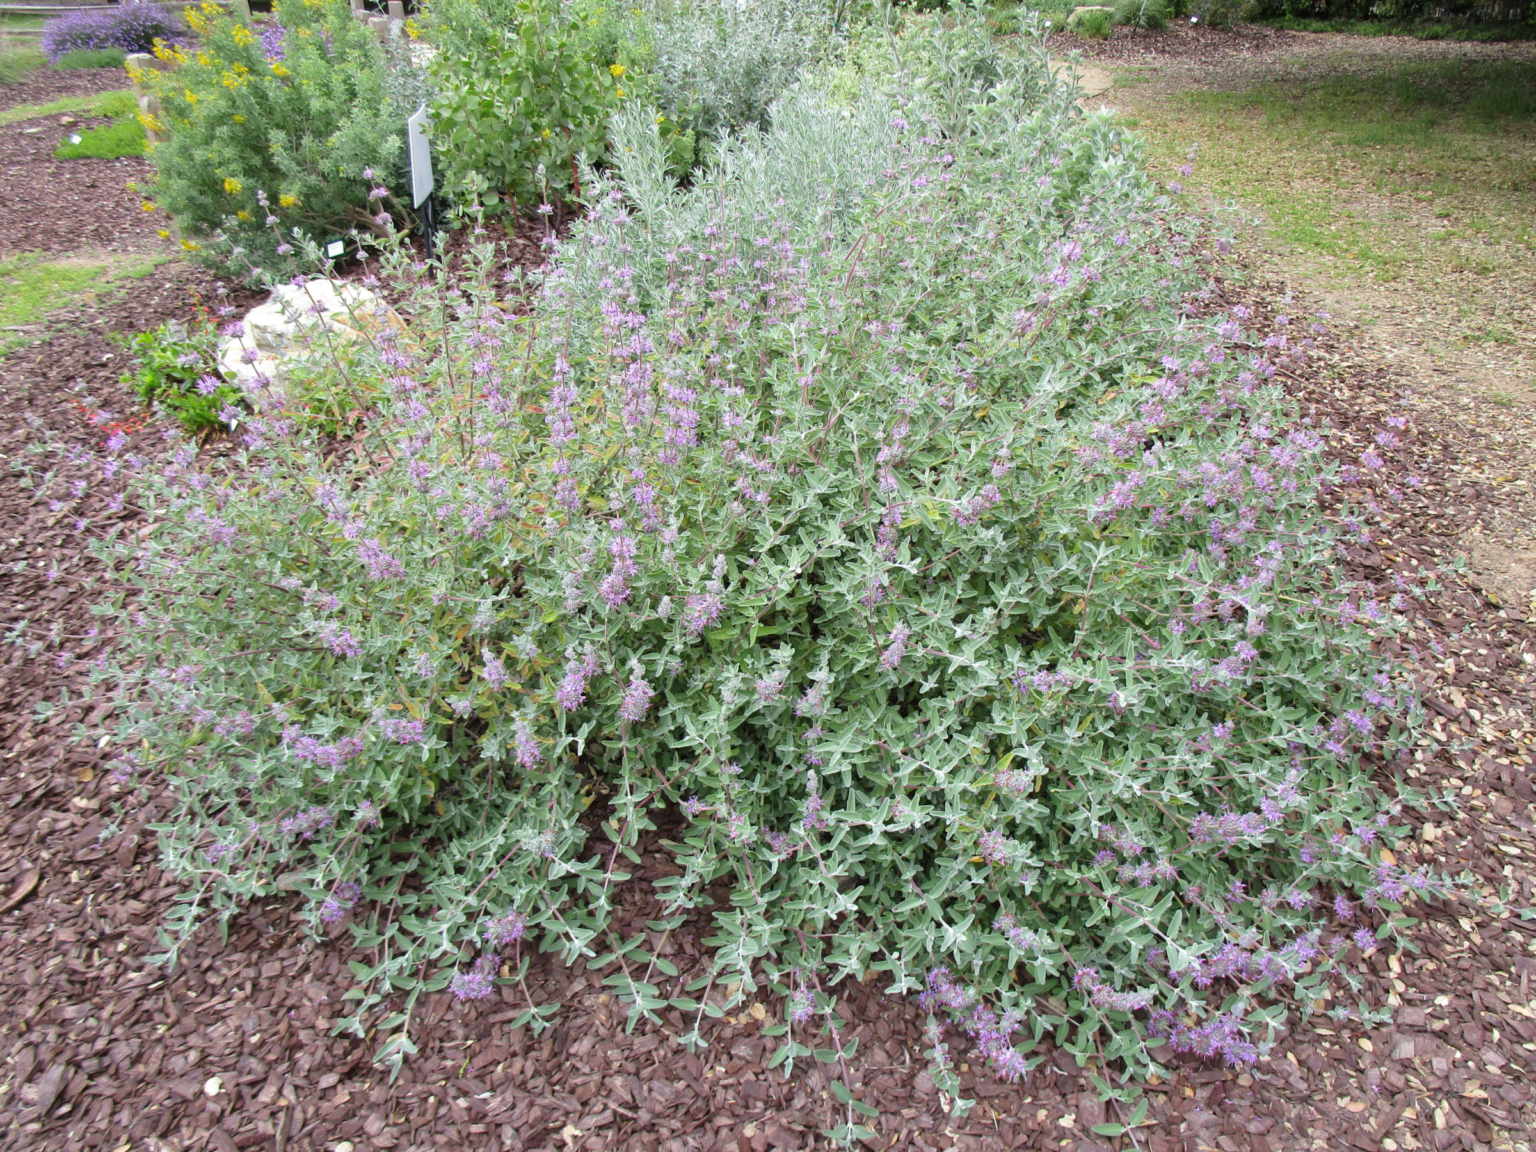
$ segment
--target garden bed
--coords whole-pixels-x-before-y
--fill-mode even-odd
[[[5,359],[0,454],[15,462],[49,433],[73,449],[58,466],[82,485],[78,498],[56,506],[34,498],[12,466],[0,511],[14,573],[0,602],[5,627],[40,645],[7,645],[0,668],[9,810],[0,857],[0,902],[9,939],[0,998],[14,1029],[5,1043],[9,1135],[16,1146],[69,1148],[160,1140],[175,1148],[439,1148],[810,1148],[841,1115],[819,1066],[792,1082],[768,1069],[775,1004],[734,1009],[699,1056],[683,1052],[658,1030],[628,1030],[601,977],[539,956],[529,977],[537,992],[566,1006],[542,1037],[506,1029],[521,1003],[509,988],[474,1003],[429,996],[415,1032],[423,1049],[392,1082],[369,1063],[373,1044],[328,1035],[350,978],[344,946],[306,941],[286,901],[265,902],[238,917],[226,943],[203,931],[171,974],[141,964],[180,884],[159,871],[152,824],[168,810],[164,792],[119,818],[112,809],[117,790],[99,753],[69,741],[72,726],[101,719],[73,703],[113,624],[86,612],[107,575],[82,549],[76,519],[111,523],[116,485],[98,481],[102,443],[117,421],[138,419],[117,377],[123,358],[107,336],[187,314],[197,298],[216,303],[209,277],[169,266],[151,288],[58,320],[50,339]],[[1451,574],[1419,613],[1410,651],[1433,714],[1409,783],[1460,795],[1419,833],[1421,863],[1477,879],[1453,899],[1430,905],[1412,939],[1423,955],[1372,955],[1359,962],[1365,1000],[1399,1008],[1394,1024],[1352,1018],[1352,1004],[1299,1024],[1267,1062],[1248,1072],[1190,1065],[1150,1088],[1135,1147],[1253,1149],[1475,1147],[1508,1144],[1536,1120],[1527,1075],[1536,1039],[1529,1003],[1531,877],[1518,867],[1536,851],[1529,815],[1536,640],[1526,625]],[[922,1010],[881,995],[875,982],[839,991],[842,1038],[861,1042],[846,1074],[850,1088],[881,1110],[882,1148],[1093,1148],[1119,1141],[1094,1127],[1131,1118],[1133,1109],[1100,1102],[1088,1073],[1060,1054],[1016,1086],[965,1067],[961,1080],[981,1104],[963,1121],[950,1118],[925,1066]],[[1497,450],[1469,429],[1427,412],[1376,478],[1343,495],[1381,503],[1379,536],[1348,551],[1350,574],[1380,583],[1441,568],[1464,509],[1501,499],[1479,472],[1497,466]],[[1355,460],[1413,384],[1384,372],[1368,353],[1327,340],[1310,368],[1287,381],[1313,417],[1328,423],[1339,460]],[[686,925],[664,949],[685,975],[704,962],[703,930]],[[622,937],[657,914],[649,899],[631,895],[615,918]],[[654,877],[671,865],[650,843],[638,872]],[[1278,285],[1247,300],[1272,313]],[[146,444],[161,431],[152,423],[136,431]]]
[[[26,563],[3,599],[4,626],[60,639],[37,654],[12,645],[3,654],[8,809],[0,881],[7,937],[4,1012],[17,1023],[7,1048],[10,1139],[35,1148],[78,1148],[158,1136],[174,1147],[243,1148],[424,1147],[753,1149],[811,1147],[833,1116],[819,1074],[795,1084],[764,1068],[773,1044],[751,1010],[722,1025],[713,1047],[697,1058],[644,1026],[631,1034],[598,975],[537,962],[532,978],[568,1005],[544,1037],[505,1030],[513,1002],[428,1000],[421,1052],[392,1084],[369,1064],[369,1045],[327,1034],[347,982],[344,947],[305,942],[280,902],[239,917],[226,944],[204,932],[174,974],[143,968],[142,959],[177,888],[156,867],[153,802],[110,835],[114,791],[99,755],[68,740],[82,710],[67,703],[43,719],[35,706],[76,696],[88,663],[106,640],[84,606],[105,575],[81,551],[73,517],[101,513],[113,493],[96,485],[78,508],[33,503],[11,475],[0,511],[13,562]],[[1536,853],[1529,817],[1535,642],[1530,630],[1453,577],[1422,613],[1414,642],[1440,651],[1421,666],[1433,718],[1414,784],[1465,791],[1460,811],[1440,813],[1421,837],[1425,861],[1479,878],[1463,899],[1434,907],[1413,941],[1424,953],[1364,960],[1362,974],[1381,999],[1400,1006],[1390,1025],[1319,1019],[1301,1025],[1270,1061],[1249,1074],[1193,1067],[1152,1088],[1139,1146],[1173,1151],[1194,1141],[1234,1149],[1373,1148],[1388,1134],[1403,1148],[1491,1148],[1536,1120],[1527,1073],[1536,1043],[1536,1023],[1525,1010],[1533,974],[1530,876],[1513,870]],[[1072,1061],[1044,1065],[1021,1087],[966,1075],[981,1103],[965,1122],[948,1119],[921,1060],[922,1013],[867,986],[843,995],[846,1034],[861,1041],[852,1073],[887,1115],[880,1128],[902,1148],[1092,1147],[1110,1143],[1087,1130],[1130,1111],[1103,1104]],[[188,300],[212,288],[203,276],[172,271],[153,290],[63,326],[52,341],[8,358],[4,413],[6,459],[22,460],[39,424],[81,450],[70,472],[88,482],[103,435],[83,414],[104,407],[125,418],[135,409],[115,380],[121,357],[105,334],[186,313]],[[1390,571],[1434,569],[1447,551],[1446,529],[1464,507],[1494,494],[1466,477],[1468,461],[1492,450],[1464,428],[1419,425],[1408,451],[1391,463],[1382,488],[1425,475],[1391,510],[1381,539],[1351,557],[1357,574],[1388,582]],[[1398,408],[1404,382],[1335,346],[1296,387],[1347,453]],[[685,932],[671,952],[681,966],[703,951]],[[1488,897],[1504,893],[1502,916]]]

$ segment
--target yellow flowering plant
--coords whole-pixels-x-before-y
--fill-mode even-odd
[[[376,184],[400,187],[404,164],[404,120],[411,110],[392,97],[388,59],[370,29],[352,16],[344,0],[278,0],[271,21],[248,25],[217,4],[188,9],[188,24],[198,39],[184,48],[163,46],[159,53],[168,68],[145,75],[160,101],[156,129],[164,141],[155,149],[151,196],[176,222],[178,233],[193,241],[199,258],[247,278],[289,272],[299,248],[294,231],[321,241],[358,229],[387,232],[407,224],[396,203],[371,195]]]

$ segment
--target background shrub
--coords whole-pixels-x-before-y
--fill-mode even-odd
[[[844,5],[815,0],[644,0],[638,10],[644,25],[638,36],[648,38],[655,77],[655,98],[666,114],[707,139],[726,130],[766,124],[769,105],[809,65],[827,51],[845,18]]]
[[[1114,23],[1128,26],[1155,30],[1164,28],[1170,16],[1168,0],[1118,0],[1114,10]]]
[[[179,42],[185,37],[186,27],[177,10],[152,4],[118,4],[110,6],[68,13],[50,20],[44,25],[41,41],[43,51],[50,61],[55,62],[72,52],[117,49],[127,53],[151,52],[157,40],[172,44]]]
[[[11,85],[20,83],[44,65],[45,59],[41,52],[29,47],[14,47],[9,44],[0,44],[0,85]]]
[[[1093,9],[1077,13],[1069,24],[1071,30],[1088,39],[1106,39],[1111,34],[1116,21],[1114,12],[1107,9]]]
[[[357,228],[386,232],[399,224],[382,192],[388,186],[400,186],[404,160],[404,121],[411,110],[391,101],[385,57],[372,31],[352,16],[344,0],[278,0],[273,13],[278,25],[259,34],[212,3],[188,13],[197,43],[159,52],[176,67],[140,77],[159,95],[161,123],[145,125],[163,130],[167,138],[150,151],[155,169],[151,195],[207,260],[241,275],[289,270],[298,265],[294,231],[323,239]]]
[[[635,47],[621,43],[620,26],[609,5],[601,0],[433,0],[427,28],[436,51],[432,61],[434,154],[450,197],[495,206],[505,197],[525,206],[572,197],[579,182],[578,156],[599,163],[606,153],[608,115],[632,91]]]
[[[1226,27],[1252,19],[1258,10],[1255,0],[1190,0],[1186,7],[1186,13],[1198,19],[1200,23],[1218,27]]]
[[[732,140],[686,190],[667,178],[668,152],[650,109],[626,108],[615,122],[615,172],[590,186],[594,206],[563,244],[528,316],[506,305],[493,252],[467,280],[410,283],[409,257],[385,258],[418,324],[360,365],[379,400],[346,444],[325,441],[281,411],[250,419],[234,457],[128,460],[154,529],[120,542],[137,621],[104,681],[122,686],[121,772],[165,774],[179,803],[161,825],[163,862],[190,885],[169,949],[192,922],[283,886],[304,892],[316,924],[351,924],[359,1035],[377,1025],[386,1059],[408,1054],[410,1005],[423,989],[480,999],[503,984],[527,1025],[549,1014],[519,983],[532,947],[626,967],[610,979],[639,1019],[680,1008],[698,1045],[704,1018],[771,988],[783,997],[781,1059],[809,1056],[840,979],[870,975],[929,1006],[942,1085],[953,1095],[942,1033],[950,1020],[1005,1077],[1024,1075],[1042,1042],[1144,1072],[1177,1051],[1248,1064],[1284,1016],[1284,998],[1314,999],[1320,972],[1374,943],[1422,877],[1404,875],[1377,855],[1401,831],[1359,764],[1397,747],[1402,699],[1368,650],[1384,609],[1334,576],[1331,535],[1317,507],[1321,438],[1296,424],[1273,378],[1305,336],[1253,331],[1244,309],[1208,315],[1193,237],[1109,119],[1081,114],[1035,42],[998,47],[975,14],[867,42],[784,97],[768,130]],[[672,979],[670,961],[609,933],[609,916],[643,838],[672,854],[657,931],[708,917],[709,970]],[[407,1003],[379,1021],[369,1010],[395,988]]]

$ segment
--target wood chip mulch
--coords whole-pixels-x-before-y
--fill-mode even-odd
[[[820,1065],[792,1081],[765,1066],[776,1042],[761,1033],[779,1007],[750,1008],[719,1024],[710,1049],[692,1056],[654,1026],[630,1030],[597,974],[536,961],[532,979],[566,1006],[543,1036],[507,1030],[518,1004],[508,997],[458,1005],[445,995],[423,999],[415,1031],[422,1050],[393,1082],[371,1064],[372,1044],[329,1034],[350,981],[342,942],[307,940],[287,904],[269,901],[237,918],[226,943],[205,932],[173,973],[143,963],[177,888],[158,868],[152,825],[169,803],[162,795],[121,812],[98,750],[70,735],[103,719],[104,706],[80,703],[80,689],[114,624],[87,612],[106,576],[82,543],[112,517],[96,460],[106,430],[87,415],[134,416],[109,332],[148,328],[214,291],[206,275],[171,266],[155,280],[56,325],[49,340],[0,359],[0,636],[0,804],[0,1111],[6,1149],[372,1151],[376,1149],[700,1149],[744,1152],[824,1146],[819,1131],[843,1120]],[[1191,1064],[1149,1087],[1146,1121],[1124,1140],[1093,1135],[1094,1125],[1127,1119],[1130,1107],[1099,1101],[1088,1072],[1057,1055],[1016,1088],[968,1073],[966,1091],[980,1102],[963,1121],[949,1117],[925,1069],[919,1011],[868,986],[841,990],[842,1039],[860,1041],[847,1071],[856,1093],[880,1109],[878,1148],[1296,1152],[1301,1149],[1527,1149],[1536,1118],[1535,912],[1531,763],[1536,740],[1536,629],[1449,571],[1416,607],[1399,654],[1415,668],[1428,709],[1424,737],[1405,784],[1443,794],[1399,859],[1465,878],[1451,899],[1422,906],[1408,953],[1366,957],[1355,972],[1365,1003],[1393,1005],[1394,1020],[1361,1019],[1353,996],[1337,995],[1296,1025],[1268,1062],[1248,1074]],[[1339,495],[1379,506],[1379,537],[1347,552],[1351,571],[1390,590],[1393,576],[1444,571],[1468,510],[1502,498],[1474,465],[1495,447],[1447,413],[1415,404],[1412,387],[1337,340],[1326,340],[1313,366],[1288,381],[1311,416],[1328,422],[1339,458],[1352,461],[1393,413],[1406,413],[1410,426],[1382,472]],[[65,500],[36,496],[26,469],[54,467]],[[703,949],[694,932],[668,946],[685,977]],[[652,913],[638,889],[623,918],[636,925]]]
[[[108,251],[142,250],[154,243],[153,230],[144,229],[139,199],[128,192],[128,183],[146,180],[151,171],[144,157],[55,159],[53,152],[67,135],[107,121],[73,114],[38,118],[0,127],[0,257],[23,252],[70,253],[83,250]],[[46,103],[61,96],[93,94],[127,87],[126,75],[119,69],[88,69],[64,71],[42,70],[22,84],[0,87],[0,108]]]

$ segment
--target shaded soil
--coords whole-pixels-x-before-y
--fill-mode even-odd
[[[101,478],[101,442],[114,423],[140,420],[116,379],[123,363],[109,333],[144,328],[218,298],[210,277],[172,264],[129,293],[59,320],[49,340],[0,359],[0,634],[0,761],[6,817],[0,826],[0,1109],[7,1148],[200,1150],[651,1149],[758,1150],[821,1147],[818,1131],[843,1119],[820,1067],[791,1082],[767,1068],[775,1003],[723,1020],[703,1054],[686,1054],[659,1028],[626,1025],[598,974],[535,958],[531,981],[566,1007],[542,1036],[506,1029],[521,1005],[511,989],[468,1005],[428,996],[415,1029],[422,1051],[393,1082],[369,1063],[375,1042],[330,1036],[349,978],[345,943],[307,940],[287,905],[271,901],[235,919],[227,943],[205,932],[173,973],[143,964],[177,889],[158,868],[152,827],[168,800],[153,793],[121,814],[99,750],[70,736],[105,716],[81,691],[116,622],[88,613],[108,577],[83,545],[92,533],[134,524],[112,510],[116,485]],[[1047,1061],[1020,1087],[966,1073],[976,1110],[953,1121],[925,1071],[921,1012],[870,987],[842,990],[842,1038],[860,1041],[847,1073],[856,1093],[881,1109],[879,1148],[988,1150],[1125,1146],[1158,1152],[1526,1148],[1536,1120],[1535,918],[1532,760],[1536,737],[1536,630],[1447,567],[1469,515],[1498,517],[1511,509],[1500,445],[1469,412],[1415,405],[1421,382],[1394,371],[1356,342],[1325,337],[1311,367],[1289,369],[1286,382],[1310,416],[1327,424],[1333,452],[1352,463],[1392,414],[1408,411],[1411,425],[1381,471],[1350,482],[1334,499],[1369,509],[1375,536],[1347,547],[1342,562],[1390,596],[1396,577],[1438,583],[1410,607],[1414,626],[1397,653],[1417,673],[1428,722],[1404,783],[1444,795],[1399,856],[1466,879],[1451,899],[1423,907],[1410,952],[1359,959],[1360,1000],[1393,1006],[1395,1021],[1362,1020],[1351,995],[1324,1002],[1252,1073],[1190,1065],[1149,1088],[1150,1109],[1131,1141],[1095,1135],[1092,1127],[1130,1111],[1098,1100],[1089,1074],[1063,1057]],[[1226,290],[1270,311],[1305,312],[1279,283]],[[703,950],[698,932],[680,934],[667,949],[686,979]],[[54,495],[39,497],[27,475],[33,464],[55,469]],[[652,912],[637,893],[621,918],[635,927]]]
[[[1184,71],[1226,70],[1257,62],[1297,61],[1340,54],[1399,62],[1410,59],[1528,59],[1536,55],[1536,41],[1481,42],[1421,39],[1405,36],[1357,36],[1335,33],[1300,32],[1257,25],[1239,25],[1223,28],[1175,20],[1161,31],[1117,26],[1105,40],[1091,40],[1060,30],[1049,35],[1046,42],[1053,55],[1080,51],[1085,60],[1114,65],[1148,64]]]

